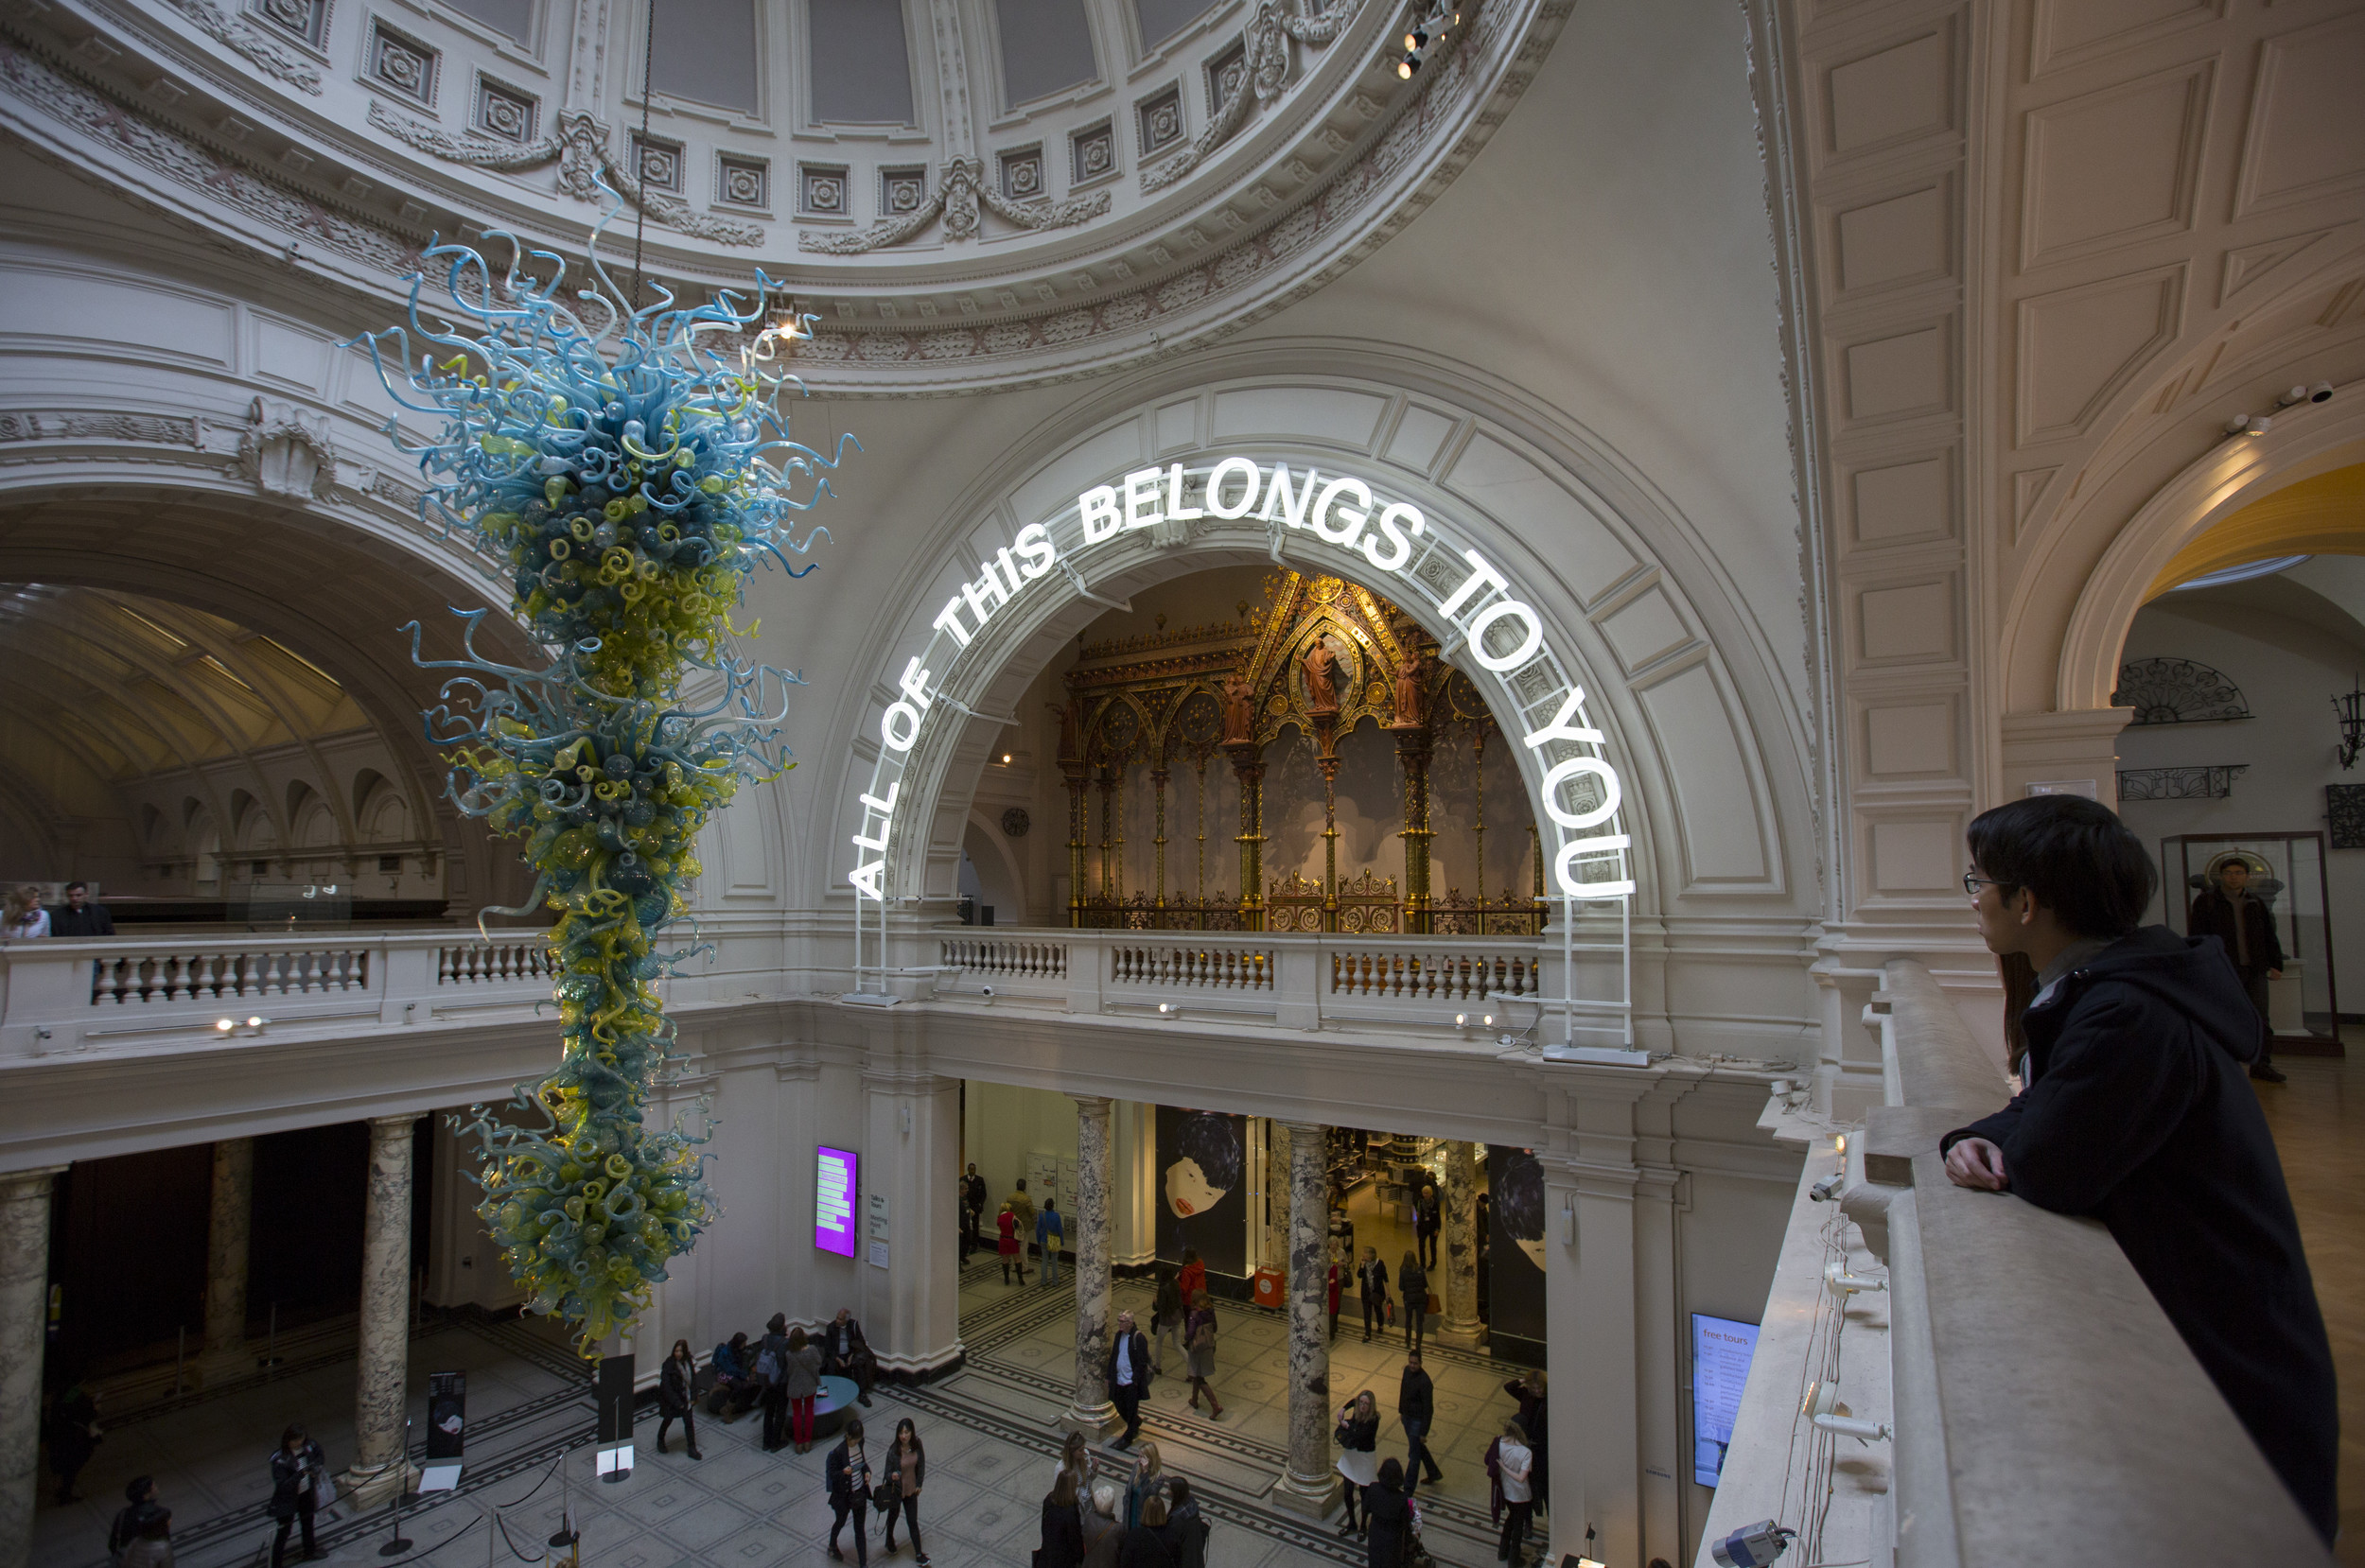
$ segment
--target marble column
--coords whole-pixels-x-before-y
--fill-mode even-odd
[[[1317,1124],[1290,1123],[1289,1213],[1288,1464],[1270,1492],[1275,1504],[1320,1518],[1330,1510],[1337,1490],[1331,1449],[1333,1404],[1328,1369],[1327,1298],[1328,1196],[1325,1162],[1326,1129]]]
[[[1075,1252],[1076,1358],[1074,1400],[1059,1420],[1062,1429],[1086,1431],[1096,1437],[1115,1428],[1119,1419],[1106,1388],[1105,1370],[1112,1335],[1112,1291],[1111,1255],[1113,1164],[1112,1101],[1105,1097],[1078,1096],[1077,1190],[1066,1197]]]
[[[343,1482],[362,1507],[384,1502],[395,1486],[407,1489],[409,1476],[404,1452],[407,1383],[414,1113],[371,1118],[359,1327],[355,1457]]]
[[[1476,1147],[1468,1141],[1448,1141],[1445,1152],[1444,1204],[1445,1280],[1445,1321],[1439,1335],[1450,1343],[1476,1346],[1482,1340],[1482,1326],[1478,1317],[1478,1265]]]
[[[214,1143],[208,1246],[208,1279],[205,1308],[203,1348],[205,1354],[227,1358],[242,1350],[248,1313],[247,1290],[252,1217],[254,1140],[244,1137]]]
[[[45,1333],[51,1197],[55,1176],[66,1167],[53,1166],[0,1174],[0,1568],[22,1568],[30,1561],[38,1477],[36,1473]]]

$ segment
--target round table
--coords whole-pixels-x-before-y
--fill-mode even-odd
[[[840,1428],[848,1411],[856,1405],[859,1390],[853,1380],[832,1375],[820,1378],[820,1390],[816,1398],[812,1429],[815,1437],[835,1434]]]

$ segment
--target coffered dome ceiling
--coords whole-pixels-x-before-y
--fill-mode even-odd
[[[53,0],[0,21],[0,67],[26,139],[70,162],[109,166],[219,227],[313,254],[334,270],[392,282],[429,234],[501,229],[578,255],[615,185],[627,202],[606,248],[629,255],[635,218],[645,218],[647,267],[672,284],[704,288],[765,271],[792,282],[822,330],[803,352],[811,383],[838,392],[925,392],[1060,378],[1181,348],[1288,302],[1384,240],[1467,163],[1534,72],[1570,9],[1569,0],[1489,0],[1468,6],[1410,80],[1396,67],[1427,0]]]

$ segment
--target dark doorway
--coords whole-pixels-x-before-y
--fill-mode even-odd
[[[55,1385],[173,1357],[180,1329],[188,1329],[192,1354],[201,1341],[212,1162],[210,1143],[74,1163],[57,1183],[52,1279],[61,1289],[61,1311],[48,1378]]]

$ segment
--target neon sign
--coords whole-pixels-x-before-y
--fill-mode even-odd
[[[1415,591],[1391,594],[1410,605],[1428,601],[1448,647],[1466,643],[1471,662],[1508,682],[1550,653],[1543,619],[1481,552],[1450,540],[1410,501],[1385,499],[1368,480],[1226,456],[1199,476],[1180,462],[1135,471],[1078,494],[1073,512],[1025,527],[964,581],[932,622],[937,636],[905,664],[879,721],[880,764],[859,800],[861,818],[851,840],[858,854],[846,879],[862,900],[881,903],[903,765],[938,700],[967,714],[967,706],[945,695],[933,664],[950,666],[1028,585],[1060,570],[1081,590],[1083,579],[1072,561],[1135,531],[1216,519],[1262,523],[1277,543],[1286,531],[1306,531]],[[1523,706],[1513,693],[1524,748],[1539,755],[1542,810],[1558,830],[1551,866],[1560,896],[1581,901],[1623,899],[1637,887],[1623,865],[1631,836],[1615,829],[1623,789],[1601,730],[1586,722],[1585,689],[1558,676],[1559,661],[1552,657],[1550,688]]]

